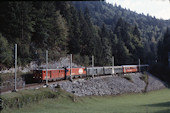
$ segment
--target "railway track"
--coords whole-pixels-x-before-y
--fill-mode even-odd
[[[23,90],[26,89],[34,89],[43,87],[47,86],[45,84],[47,83],[44,82],[42,83],[34,83],[28,84],[21,86],[17,87],[17,91]],[[10,88],[1,89],[0,93],[1,91],[1,95],[13,92],[14,91],[14,87],[8,87]],[[66,81],[71,81],[69,80],[60,80],[58,81],[54,81],[48,82],[48,85],[58,84],[58,83]],[[72,80],[86,79],[91,78],[93,77],[84,77],[80,78],[75,78]],[[105,76],[94,76],[97,77],[108,77],[109,75]]]
[[[35,83],[27,84],[23,86],[17,87],[17,91],[23,90],[26,89],[36,89],[44,87],[46,87],[46,83],[44,82],[40,83]],[[15,87],[11,87],[6,89],[1,89],[1,93],[2,95],[5,94],[13,92],[14,88]],[[66,81],[71,81],[69,80],[60,80],[58,81],[54,81],[48,82],[48,85],[58,84],[58,83]],[[102,78],[114,76],[121,76],[117,74],[114,75],[109,75],[95,76],[95,78]],[[89,77],[75,78],[74,77],[73,82],[74,80],[87,79],[92,79],[92,78],[90,75]]]
[[[46,83],[44,82],[40,83],[35,83],[25,84],[27,85],[17,87],[17,91],[23,90],[26,89],[34,89],[44,87],[46,87]],[[0,91],[1,95],[9,93],[14,92],[14,87],[8,87],[10,88],[1,89]],[[59,83],[65,81],[70,81],[68,80],[60,80],[58,81],[52,81],[48,82],[48,85],[51,85]],[[76,78],[73,80],[77,79],[81,79],[79,78]],[[85,79],[84,77],[83,79]]]
[[[32,84],[25,84],[27,85],[17,87],[17,91],[23,90],[24,89],[29,89],[41,86],[44,84],[40,83],[42,84],[38,83],[34,83]],[[14,91],[14,88],[12,87],[9,88],[1,89],[1,93],[2,95],[5,94],[10,93]]]

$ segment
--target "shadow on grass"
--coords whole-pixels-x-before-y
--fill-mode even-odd
[[[161,110],[153,113],[170,113],[170,107],[169,109],[163,110]]]
[[[170,102],[165,102],[163,103],[151,104],[144,105],[144,106],[155,107],[169,107],[170,110]]]
[[[150,104],[145,105],[143,106],[154,107],[164,107],[165,109],[166,110],[161,110],[153,113],[170,113],[170,102],[164,102],[164,103]]]

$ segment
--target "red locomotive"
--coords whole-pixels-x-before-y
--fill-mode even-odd
[[[62,68],[58,69],[48,69],[48,73],[47,78],[48,76],[48,81],[54,81],[64,79],[68,79],[70,77],[71,71],[70,73],[71,69],[69,68]],[[36,69],[38,70],[33,70],[33,77],[34,81],[38,81],[41,82],[46,80],[46,69]],[[82,76],[86,75],[86,69],[82,67],[83,68],[72,68],[72,76],[73,78],[78,77],[82,77]]]

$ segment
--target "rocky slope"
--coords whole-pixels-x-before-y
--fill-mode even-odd
[[[151,75],[148,75],[147,80],[147,82],[140,78],[145,75],[138,73],[130,73],[132,74],[117,76],[110,76],[96,77],[93,79],[94,78],[84,79],[74,80],[73,82],[67,81],[61,82],[57,84],[62,88],[62,89],[74,94],[78,96],[98,95],[115,95],[127,93],[136,93],[145,92],[153,90],[157,90],[163,88],[165,88],[165,83],[163,82]],[[130,79],[127,79],[128,78]]]

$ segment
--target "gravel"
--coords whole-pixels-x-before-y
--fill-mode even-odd
[[[149,83],[148,84],[147,91],[158,90],[164,88],[165,88],[166,84],[162,81],[152,75],[148,73],[149,74],[148,79]]]
[[[61,89],[65,90],[78,96],[82,96],[97,95],[115,95],[127,93],[140,93],[144,91],[145,89],[146,83],[142,80],[139,77],[143,75],[139,73],[131,73],[131,74],[119,76],[114,76],[96,77],[94,78],[74,80],[73,82],[69,81],[65,81],[58,83]],[[165,88],[165,84],[163,82],[156,78],[151,75],[149,75],[148,83],[147,87],[147,91],[156,90],[163,88]],[[132,81],[130,81],[124,78],[124,76],[128,76],[130,77]]]

